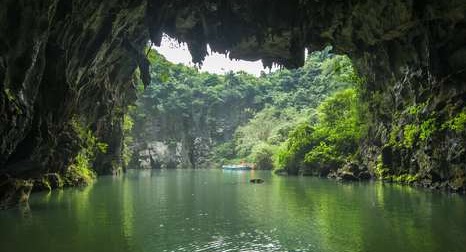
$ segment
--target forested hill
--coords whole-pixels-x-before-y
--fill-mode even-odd
[[[310,113],[330,94],[353,85],[354,74],[351,62],[347,57],[331,53],[331,46],[309,55],[303,68],[292,70],[285,69],[256,77],[243,72],[220,75],[201,72],[194,68],[168,62],[163,56],[153,51],[149,55],[150,62],[151,84],[144,90],[132,115],[135,122],[132,136],[135,153],[134,164],[147,168],[204,167],[215,164],[243,159],[255,163],[254,157],[263,149],[254,146],[272,145],[277,146],[286,140],[289,131],[301,122],[310,120]]]

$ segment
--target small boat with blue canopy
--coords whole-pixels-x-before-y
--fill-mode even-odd
[[[242,164],[238,165],[223,165],[222,168],[224,170],[250,170],[253,168],[250,166],[245,164]]]

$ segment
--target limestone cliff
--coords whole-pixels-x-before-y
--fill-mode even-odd
[[[10,191],[18,190],[18,183],[14,179],[38,178],[43,174],[51,172],[65,173],[75,159],[82,145],[71,125],[71,118],[78,116],[90,125],[96,136],[105,140],[109,138],[116,140],[106,153],[110,156],[118,157],[121,134],[117,126],[127,103],[135,98],[132,83],[133,72],[138,65],[144,67],[145,59],[141,52],[148,38],[144,22],[147,4],[143,1],[54,1],[50,0],[32,1],[7,1],[0,4],[0,127],[0,174],[11,179],[0,181],[1,185],[0,199],[12,200]]]
[[[263,105],[258,103],[254,100],[255,96],[252,96],[241,99],[219,99],[222,101],[206,101],[203,105],[189,103],[189,110],[177,108],[164,110],[160,109],[150,112],[143,118],[136,120],[134,132],[135,144],[134,148],[136,152],[134,158],[139,160],[139,167],[144,168],[206,168],[210,167],[212,149],[219,144],[232,139],[235,129],[239,126],[247,122],[252,116],[253,111],[258,110]]]

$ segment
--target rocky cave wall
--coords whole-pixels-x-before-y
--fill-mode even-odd
[[[71,124],[77,118],[90,127],[96,136],[109,144],[106,157],[97,157],[97,172],[104,173],[116,168],[107,166],[118,166],[121,148],[121,118],[127,104],[135,99],[135,92],[132,82],[133,73],[138,65],[143,69],[147,61],[142,53],[149,36],[144,25],[147,4],[143,1],[65,1],[57,0],[11,1],[7,0],[0,3],[0,80],[0,177],[0,192],[1,206],[14,204],[31,190],[32,184],[29,179],[38,178],[47,173],[65,173],[75,159],[83,144]]]
[[[425,120],[434,117],[442,125],[459,117],[465,106],[466,4],[464,0],[428,1],[413,0],[375,1],[350,0],[336,1],[291,1],[201,0],[107,0],[98,2],[86,0],[2,0],[0,4],[0,169],[2,198],[18,199],[28,192],[28,179],[49,172],[59,172],[67,169],[79,150],[80,144],[69,123],[76,114],[86,121],[101,140],[111,143],[108,153],[97,160],[98,168],[106,167],[107,172],[117,166],[121,148],[121,116],[125,111],[125,106],[135,99],[132,79],[134,70],[139,66],[142,80],[148,82],[147,63],[142,50],[149,38],[157,45],[163,32],[187,42],[195,61],[200,62],[206,54],[205,44],[209,43],[212,49],[221,52],[229,51],[231,57],[251,60],[262,58],[267,66],[276,63],[289,67],[302,66],[304,59],[304,48],[319,49],[329,42],[340,52],[349,54],[361,75],[365,77],[362,98],[367,104],[371,122],[368,136],[361,148],[361,161],[375,173],[399,174],[406,173],[418,175],[426,185],[465,188],[465,132],[444,129],[430,135],[422,141],[415,137],[415,141],[400,145],[408,137],[407,130],[420,127]],[[412,106],[419,109],[413,113],[405,111]]]

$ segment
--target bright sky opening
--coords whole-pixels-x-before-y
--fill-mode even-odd
[[[274,67],[270,70],[264,68],[261,60],[256,61],[234,60],[229,59],[228,55],[212,52],[209,45],[207,45],[208,54],[205,59],[199,71],[220,74],[224,74],[230,71],[236,72],[243,71],[259,77],[262,70],[267,73],[270,71],[276,71],[279,67]],[[158,52],[164,56],[171,62],[176,63],[180,63],[189,66],[194,66],[191,55],[189,51],[186,43],[181,43],[175,39],[171,38],[167,35],[164,34],[162,40],[160,47],[154,47]]]

